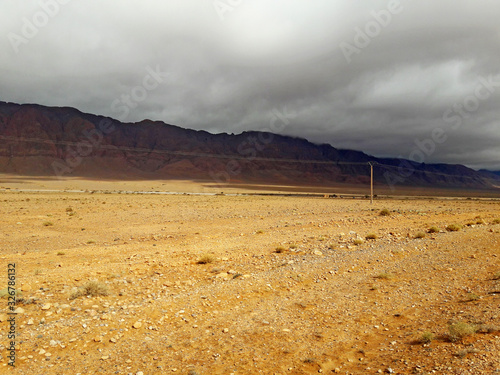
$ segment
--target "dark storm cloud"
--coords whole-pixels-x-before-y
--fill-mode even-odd
[[[245,130],[269,130],[270,119],[276,111],[292,113],[293,117],[281,132],[344,148],[359,149],[378,156],[409,156],[429,139],[435,143],[432,150],[426,149],[425,162],[446,162],[500,169],[500,125],[498,104],[500,97],[500,28],[497,21],[500,5],[496,0],[472,1],[391,0],[387,1],[302,0],[152,0],[148,1],[68,0],[12,1],[2,0],[0,19],[0,74],[1,100],[18,102],[73,106],[81,110],[131,121],[148,118],[186,127],[217,132],[238,133]],[[442,129],[441,143],[434,142],[432,136],[436,129]]]

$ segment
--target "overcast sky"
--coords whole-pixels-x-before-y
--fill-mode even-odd
[[[500,170],[500,0],[185,0],[50,0],[38,1],[0,0],[0,101],[74,107],[82,111],[109,116],[128,122],[152,119],[189,128],[218,132],[237,133],[247,130],[270,130],[344,148],[361,150],[373,155],[412,158],[418,161],[455,163]]]

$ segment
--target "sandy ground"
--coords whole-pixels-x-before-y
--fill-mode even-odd
[[[327,373],[358,374],[491,374],[500,373],[500,202],[496,200],[455,199],[377,200],[372,206],[367,200],[271,196],[104,194],[93,190],[162,190],[162,182],[107,183],[85,182],[59,186],[40,180],[23,181],[1,180],[0,190],[0,289],[7,287],[8,263],[16,263],[16,287],[21,290],[16,307],[16,369],[8,366],[8,298],[0,298],[0,373],[37,374],[297,374]],[[463,322],[476,331],[459,338],[450,336],[449,325]],[[84,296],[82,287],[94,279],[109,295]],[[202,192],[200,186],[177,181],[179,191]],[[29,188],[36,189],[73,189],[85,192],[44,192],[14,191]],[[449,224],[461,225],[459,231],[446,231]],[[380,210],[389,209],[389,216],[380,216]],[[424,332],[431,342],[421,342]],[[426,233],[433,225],[439,232]],[[204,257],[207,264],[197,264]]]

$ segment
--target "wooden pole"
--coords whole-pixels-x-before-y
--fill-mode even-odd
[[[371,195],[370,202],[372,205],[373,203],[373,165],[370,161],[369,165],[370,163],[371,171],[371,192],[370,197]]]

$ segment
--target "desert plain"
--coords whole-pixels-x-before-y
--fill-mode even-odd
[[[248,189],[220,191],[190,182],[165,183],[161,181],[107,182],[77,180],[55,181],[0,178],[0,300],[0,373],[25,374],[312,374],[316,373],[365,374],[500,374],[500,200],[492,198],[378,198],[371,205],[368,199],[343,197],[264,195],[247,195]],[[17,295],[15,321],[15,367],[9,366],[9,314],[7,289],[9,264],[14,263]],[[185,192],[189,194],[148,194],[144,192]]]

